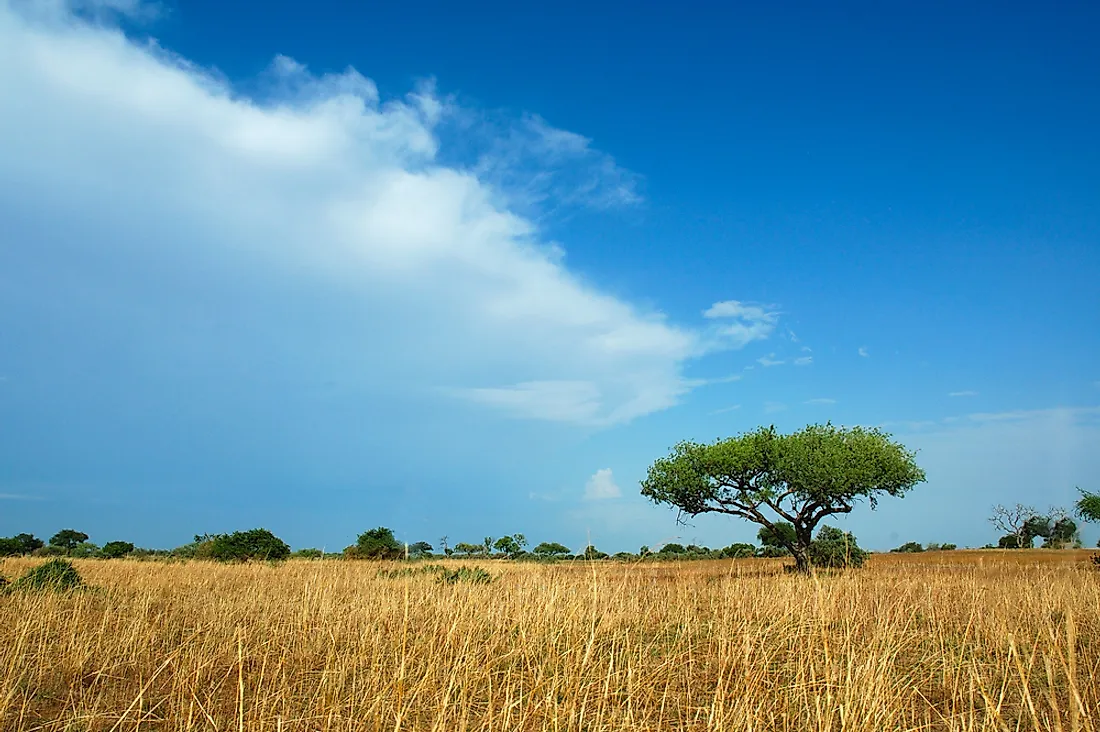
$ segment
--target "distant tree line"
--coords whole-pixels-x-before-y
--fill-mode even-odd
[[[0,557],[25,556],[115,559],[125,557],[141,559],[204,559],[218,561],[280,561],[292,558],[307,559],[326,558],[388,560],[448,557],[529,561],[594,560],[612,559],[652,561],[791,557],[791,545],[796,542],[796,527],[788,521],[775,521],[757,531],[758,545],[740,542],[720,548],[670,542],[653,549],[643,545],[638,551],[608,554],[591,545],[578,552],[559,542],[542,542],[529,549],[528,539],[521,533],[496,538],[486,537],[479,543],[459,542],[451,544],[447,536],[440,537],[437,550],[429,541],[400,542],[391,529],[381,526],[361,533],[355,543],[334,554],[310,547],[292,551],[288,544],[264,528],[221,534],[194,535],[193,541],[170,550],[139,548],[129,541],[111,540],[100,546],[89,541],[89,534],[69,528],[60,530],[46,542],[27,532],[0,539]],[[1081,547],[1078,524],[1065,509],[1053,508],[1044,513],[1019,503],[1013,507],[995,506],[989,520],[1003,535],[996,544],[987,544],[984,549],[1009,549],[1032,548],[1038,538],[1043,548],[1054,549]],[[808,560],[817,568],[861,566],[869,553],[859,547],[854,535],[824,524],[808,544]],[[1079,489],[1080,498],[1073,507],[1073,515],[1083,521],[1100,522],[1100,495]],[[956,550],[956,545],[909,541],[892,550],[892,554]]]

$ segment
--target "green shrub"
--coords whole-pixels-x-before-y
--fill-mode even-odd
[[[54,559],[30,569],[12,584],[12,589],[23,590],[42,590],[69,591],[80,588],[83,584],[83,580],[70,561],[62,559]]]
[[[440,565],[434,564],[424,564],[415,566],[407,566],[396,569],[382,569],[378,571],[377,576],[384,579],[395,579],[427,574],[443,574],[447,572],[446,568]]]
[[[837,528],[830,526],[823,526],[820,530],[810,546],[810,561],[813,566],[821,568],[837,568],[862,567],[869,553],[859,547],[853,534],[844,532]]]
[[[101,548],[99,553],[101,557],[108,559],[120,558],[131,554],[135,548],[132,543],[123,541],[112,541],[107,543]]]
[[[924,548],[920,543],[911,541],[905,543],[895,549],[889,550],[893,553],[920,553],[926,550]]]
[[[445,570],[440,574],[439,581],[446,584],[468,583],[473,584],[488,584],[492,582],[494,578],[490,573],[483,569],[476,567],[472,568],[463,566],[453,570]]]
[[[214,536],[197,543],[194,554],[195,558],[209,558],[224,562],[258,560],[279,561],[287,559],[290,555],[290,547],[284,542],[266,529],[259,528],[246,531]]]
[[[723,548],[720,552],[720,556],[724,558],[736,558],[753,557],[756,553],[756,547],[748,543],[735,543]]]
[[[358,536],[356,544],[345,549],[345,557],[351,559],[400,559],[404,553],[400,544],[396,539],[391,529],[384,527],[379,527],[362,533]]]

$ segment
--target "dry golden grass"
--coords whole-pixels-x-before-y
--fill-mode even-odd
[[[488,586],[437,584],[430,575],[384,580],[371,563],[294,561],[279,567],[113,561],[77,563],[93,592],[0,595],[0,727],[6,730],[821,730],[1097,730],[1100,696],[1100,573],[1087,567],[1086,553],[1038,552],[968,552],[876,557],[864,571],[809,579],[783,575],[775,561],[751,560],[682,563],[537,565],[484,563],[500,579]],[[10,560],[0,570],[10,577],[35,562]]]

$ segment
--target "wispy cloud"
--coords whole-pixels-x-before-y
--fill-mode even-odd
[[[622,493],[620,488],[615,482],[611,468],[598,469],[588,480],[585,486],[584,499],[589,501],[615,499],[621,497]]]
[[[785,363],[785,360],[779,359],[775,359],[776,354],[772,353],[757,359],[757,363],[766,368],[781,365]]]
[[[710,415],[717,415],[731,412],[736,411],[742,409],[740,404],[730,406],[714,410],[708,413]]]
[[[767,401],[764,405],[764,412],[768,414],[776,413],[782,411],[783,411],[787,408],[785,404],[777,402]]]
[[[978,396],[978,392],[971,390],[965,390],[961,391],[950,392],[948,395],[950,397],[971,397]]]
[[[837,403],[837,399],[827,398],[815,398],[807,400],[803,404],[814,405],[832,405]]]
[[[867,348],[861,346],[858,350],[858,355],[865,358],[869,357],[869,353]]]
[[[740,348],[752,342],[768,338],[774,331],[780,315],[772,306],[744,303],[735,299],[713,303],[702,315],[709,320],[721,321],[712,328],[709,348],[714,349],[723,347]]]
[[[807,366],[813,363],[813,356],[802,356],[794,359],[792,363],[796,366]]]

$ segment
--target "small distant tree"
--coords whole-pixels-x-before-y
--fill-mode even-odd
[[[439,543],[441,550],[444,555],[450,555],[451,552],[448,540],[449,540],[449,535],[444,535],[439,538]]]
[[[409,556],[418,558],[432,555],[433,550],[432,545],[425,541],[418,541],[408,546]]]
[[[71,529],[63,529],[57,533],[49,540],[49,544],[65,551],[71,551],[75,549],[77,545],[88,540],[89,536],[85,533]]]
[[[195,557],[200,558],[206,556],[217,561],[228,562],[258,560],[280,561],[289,558],[291,551],[288,545],[268,530],[261,528],[218,535],[200,542],[203,549],[201,555],[197,552]]]
[[[681,555],[686,553],[686,549],[682,544],[671,542],[663,545],[657,554],[666,555]]]
[[[33,534],[25,533],[21,533],[12,537],[6,538],[0,538],[0,556],[12,556],[29,555],[44,547],[44,542],[37,538]]]
[[[135,548],[132,543],[123,541],[112,541],[106,543],[100,551],[100,555],[104,558],[109,559],[114,559],[123,557],[132,553]]]
[[[371,559],[400,559],[403,555],[403,548],[394,536],[393,531],[385,527],[379,527],[364,532],[357,537],[357,541],[354,547],[350,547],[346,554],[352,558]]]
[[[570,549],[564,545],[556,542],[542,542],[533,549],[533,554],[546,558],[554,558],[571,554]]]
[[[323,550],[316,548],[302,548],[292,552],[291,557],[297,559],[320,559],[324,557],[324,553]]]
[[[591,560],[600,560],[608,558],[609,555],[600,551],[593,545],[588,545],[582,555],[584,559]]]
[[[33,535],[28,533],[20,533],[5,541],[12,542],[9,546],[16,550],[9,555],[28,555],[44,547],[44,542]]]
[[[100,552],[100,547],[94,543],[85,541],[79,543],[74,547],[66,552],[68,556],[76,558],[87,558],[96,556]]]
[[[1034,534],[1029,535],[1029,530],[1035,528],[1034,524],[1028,525],[1028,521],[1039,514],[1033,506],[1018,503],[1011,507],[1000,504],[993,507],[989,521],[996,528],[1005,534],[997,545],[1002,548],[1030,548]],[[1013,537],[1011,541],[1007,539]]]
[[[892,553],[919,553],[925,551],[924,547],[919,542],[907,542],[896,548],[889,551]]]
[[[523,534],[517,534],[510,536],[505,536],[498,539],[494,542],[493,547],[499,552],[510,557],[514,557],[522,554],[527,544],[527,541]]]
[[[648,545],[642,545],[639,550],[638,555],[640,557],[644,557],[648,556],[652,553]]]
[[[939,546],[939,551],[953,551],[957,549],[957,545],[953,543],[945,543]]]
[[[756,552],[756,547],[748,543],[734,543],[721,550],[720,555],[724,558],[745,558],[755,556]]]
[[[458,542],[453,548],[453,553],[468,556],[482,553],[484,549],[483,545],[463,542]]]
[[[1053,548],[1058,549],[1076,546],[1080,545],[1077,523],[1071,518],[1066,516],[1056,520],[1052,525],[1049,533],[1043,545],[1046,548]]]

